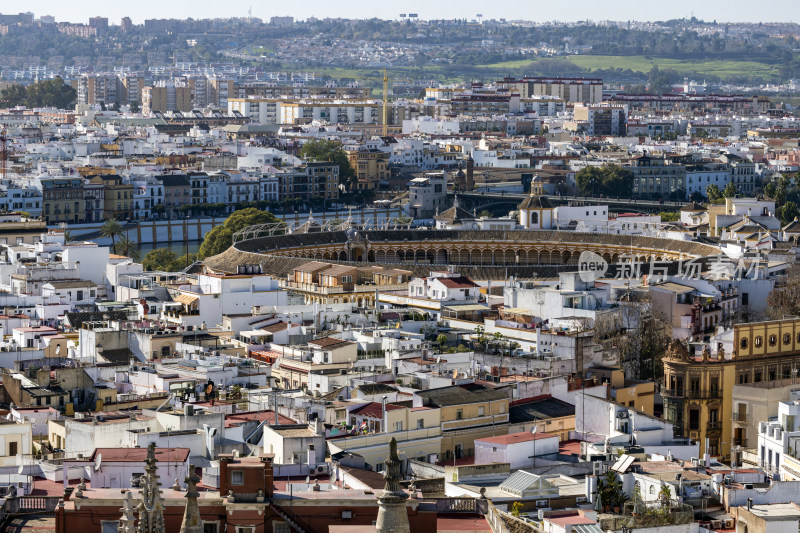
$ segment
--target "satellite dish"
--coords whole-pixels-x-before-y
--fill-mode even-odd
[[[531,430],[531,433],[534,434],[537,432],[538,428],[538,419],[536,422],[536,425],[533,426]]]
[[[97,457],[96,457],[94,469],[95,471],[99,471],[100,467],[101,467],[102,455],[103,454],[98,453]]]

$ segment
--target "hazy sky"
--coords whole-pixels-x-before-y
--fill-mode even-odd
[[[800,22],[800,0],[671,0],[667,1],[629,0],[499,0],[488,2],[484,0],[426,0],[387,1],[365,0],[306,0],[290,2],[271,0],[138,0],[134,2],[116,2],[88,0],[69,1],[61,0],[31,0],[15,4],[19,8],[11,9],[12,2],[4,2],[0,12],[33,11],[37,17],[41,15],[53,15],[60,21],[86,22],[91,15],[107,16],[112,24],[119,24],[120,17],[129,16],[136,23],[148,18],[207,18],[237,16],[247,16],[248,9],[252,8],[253,16],[265,19],[278,15],[290,15],[302,20],[309,17],[382,18],[396,18],[401,13],[418,13],[421,18],[474,18],[479,12],[487,18],[525,19],[540,21],[555,20],[661,20],[693,16],[710,21],[773,21]]]

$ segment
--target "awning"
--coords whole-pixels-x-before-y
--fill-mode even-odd
[[[461,312],[487,311],[489,311],[492,309],[484,305],[476,304],[463,304],[461,305],[448,305],[443,308],[450,311]]]
[[[183,304],[190,305],[194,304],[198,301],[199,297],[191,294],[182,293],[173,299],[176,301]]]
[[[507,308],[503,308],[500,310],[502,313],[519,315],[532,316],[534,311],[530,308],[517,308],[509,307]]]

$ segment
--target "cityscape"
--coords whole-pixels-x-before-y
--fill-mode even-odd
[[[90,15],[49,15],[44,1],[0,14],[0,531],[39,533],[792,533],[800,529],[800,27],[797,7],[779,0],[765,1],[762,21],[736,2],[718,16],[707,5],[683,14],[681,1],[644,20],[622,0],[601,12],[581,0],[552,21],[527,9],[465,1],[455,18],[439,18],[439,5],[343,6],[334,19],[312,0],[307,5],[282,8],[217,6],[201,2],[178,18],[147,6],[100,6]]]

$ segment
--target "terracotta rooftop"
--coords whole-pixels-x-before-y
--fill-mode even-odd
[[[557,435],[540,432],[534,433],[524,432],[505,435],[476,439],[476,442],[495,444],[506,445],[528,442],[550,438],[558,438]]]
[[[371,402],[350,411],[350,414],[371,418],[382,418],[383,412],[382,403],[378,402]],[[398,410],[404,408],[401,406],[387,403],[386,407],[386,411]]]
[[[148,448],[136,447],[138,448],[96,448],[88,460],[95,461],[100,455],[102,463],[113,462],[144,462],[147,458]],[[189,448],[157,448],[155,450],[155,457],[158,462],[184,462],[188,459],[190,452]]]

